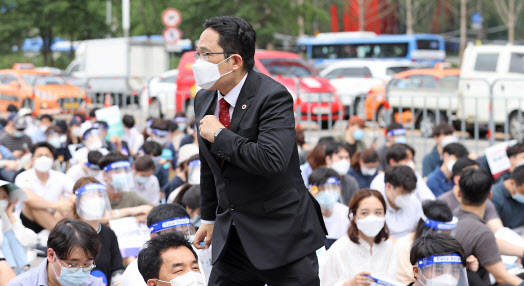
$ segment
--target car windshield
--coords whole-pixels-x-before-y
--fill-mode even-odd
[[[66,84],[65,80],[58,76],[54,75],[22,75],[23,80],[27,83],[25,84],[34,85],[66,85]]]
[[[308,65],[305,61],[301,59],[281,58],[263,58],[265,59],[260,59],[260,61],[272,76],[278,76],[305,77],[316,75],[319,73],[316,70]]]

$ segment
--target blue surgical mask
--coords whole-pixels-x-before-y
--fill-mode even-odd
[[[121,191],[126,190],[128,189],[128,185],[131,179],[130,176],[130,174],[126,173],[118,173],[112,175],[112,180],[111,185],[117,190]]]
[[[356,129],[353,133],[353,138],[358,141],[362,139],[364,135],[364,131],[361,129]]]
[[[407,138],[404,136],[397,136],[393,139],[395,139],[395,143],[402,144],[407,144]]]
[[[331,210],[334,206],[338,200],[339,196],[338,192],[334,191],[323,191],[318,193],[315,197],[321,207],[325,210]]]
[[[14,133],[14,137],[19,138],[23,137],[24,133],[25,132],[21,131],[15,130]]]
[[[187,124],[183,123],[178,123],[178,129],[181,131],[185,131],[186,127],[187,129]]]
[[[517,194],[512,196],[513,198],[513,199],[522,204],[524,204],[524,195],[517,193]]]
[[[200,215],[197,214],[196,213],[191,221],[191,223],[194,227],[199,228],[201,224],[201,219]]]
[[[52,267],[53,271],[57,277],[57,278],[61,285],[66,286],[76,286],[80,285],[84,282],[86,281],[90,274],[90,272],[84,272],[83,269],[79,269],[75,272],[70,272],[67,267],[60,265],[61,269],[61,273],[60,276],[56,275],[56,271],[55,271],[54,267]],[[58,263],[58,259],[54,262]]]
[[[138,183],[142,185],[143,184],[147,183],[150,177],[148,176],[144,177],[146,176],[136,176],[136,179]]]

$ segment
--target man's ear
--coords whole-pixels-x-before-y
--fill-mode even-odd
[[[493,198],[492,197],[492,191],[490,191],[488,198],[489,199]]]
[[[416,279],[418,279],[419,274],[419,270],[417,266],[413,266],[413,272]]]
[[[233,60],[232,67],[233,70],[237,70],[243,67],[244,66],[243,59],[239,54],[234,54],[231,58],[230,60]]]
[[[458,185],[459,184],[460,176],[454,176],[453,179],[455,185]]]
[[[149,279],[147,282],[147,286],[156,286],[156,280],[152,279]]]
[[[459,190],[459,191],[457,195],[459,199],[463,196],[462,195],[460,189]]]

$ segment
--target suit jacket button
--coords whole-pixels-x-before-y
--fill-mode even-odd
[[[224,178],[224,183],[228,184],[230,181],[230,180],[226,178],[225,180]]]
[[[230,209],[231,211],[235,211],[235,206],[234,205],[230,205]]]

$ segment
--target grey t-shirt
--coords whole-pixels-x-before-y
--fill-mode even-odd
[[[346,175],[341,176],[341,193],[340,195],[341,199],[341,203],[347,206],[348,206],[349,203],[353,195],[359,190],[359,186],[358,183],[355,178],[350,175],[346,174]]]
[[[138,195],[136,192],[122,192],[121,198],[117,201],[113,200],[110,199],[110,203],[112,210],[134,207],[142,205],[152,205],[152,203]]]
[[[437,199],[440,200],[444,201],[452,211],[456,210],[460,205],[459,201],[457,199],[453,193],[453,191],[451,190],[439,196]],[[484,218],[485,222],[490,220],[499,218],[499,216],[493,203],[490,199],[487,200]]]
[[[475,214],[464,210],[458,207],[453,213],[454,215],[458,217],[459,221],[455,230],[455,238],[463,245],[465,252],[465,257],[468,257],[473,254],[479,261],[479,268],[478,273],[485,283],[485,285],[490,285],[489,272],[484,267],[501,261],[501,255],[498,248],[494,234],[488,226],[487,227],[484,220],[483,220]]]

